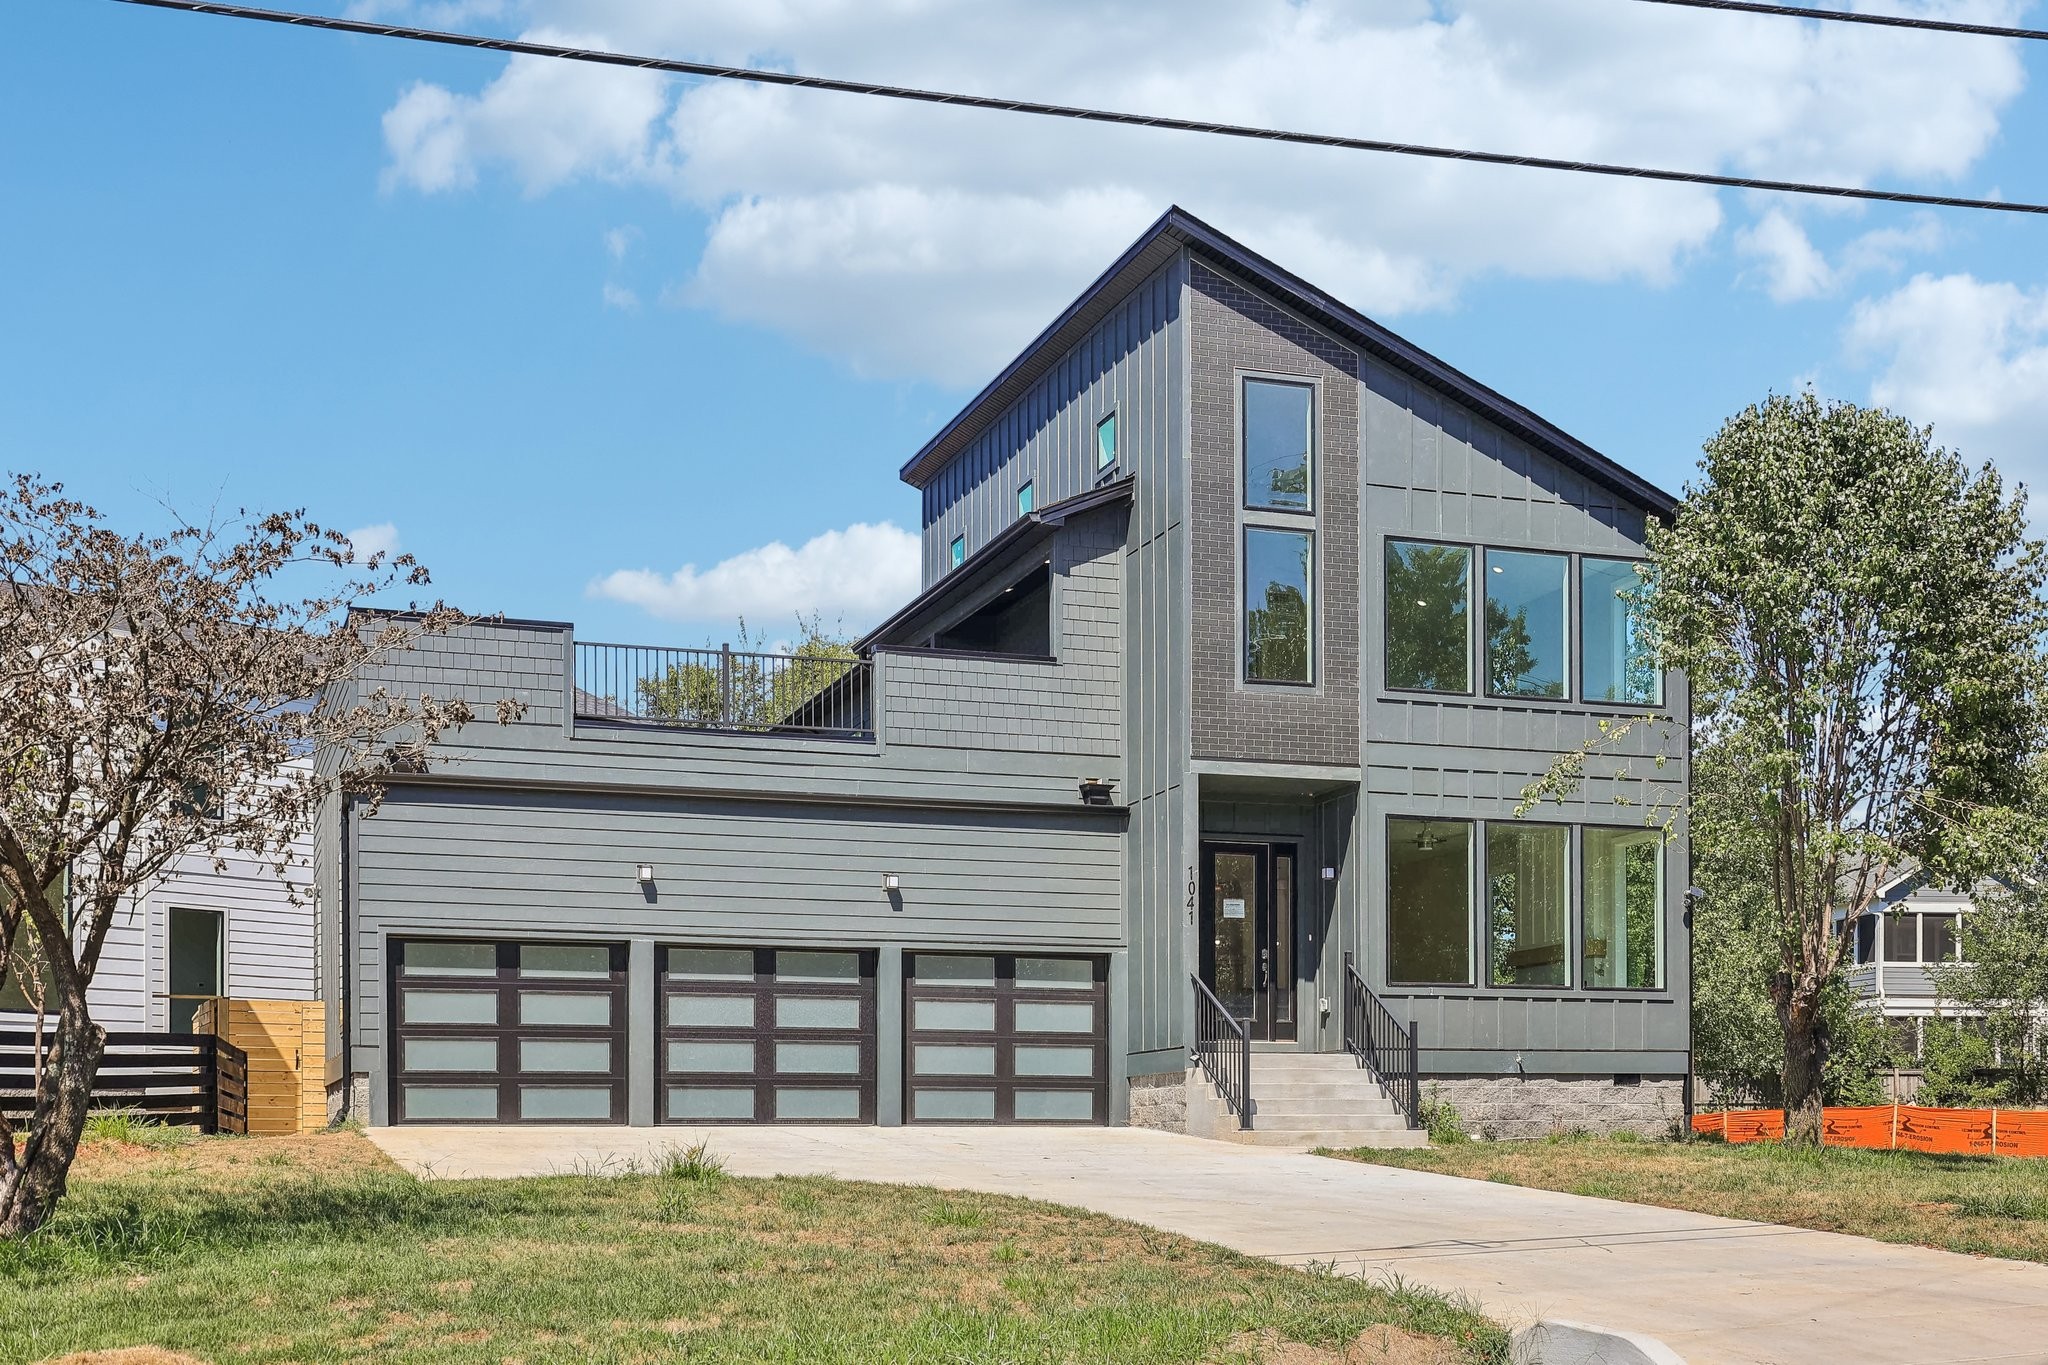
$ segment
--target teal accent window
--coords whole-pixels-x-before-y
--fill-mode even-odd
[[[1489,823],[1486,829],[1486,873],[1489,946],[1489,983],[1494,986],[1561,987],[1568,984],[1566,928],[1568,919],[1568,829],[1558,826]]]
[[[1608,829],[1587,827],[1583,832],[1582,949],[1583,982],[1588,988],[1658,990],[1663,988],[1664,857],[1662,831],[1655,829]]]
[[[1115,464],[1118,458],[1118,439],[1117,416],[1113,411],[1099,421],[1096,428],[1097,462],[1098,471],[1106,469]]]
[[[1389,539],[1385,548],[1385,683],[1391,689],[1460,693],[1471,692],[1470,584],[1472,552],[1468,547]]]
[[[1485,646],[1487,689],[1490,696],[1564,698],[1567,694],[1566,680],[1567,630],[1566,614],[1568,558],[1564,555],[1487,549],[1485,556]]]
[[[949,549],[950,568],[958,568],[963,564],[966,556],[964,536],[957,536],[952,539]]]
[[[1390,818],[1387,824],[1389,979],[1392,984],[1471,986],[1471,857],[1473,827],[1470,821]]]
[[[1245,677],[1248,682],[1311,683],[1313,538],[1310,532],[1247,526],[1244,538],[1244,623]]]
[[[1583,698],[1592,701],[1662,705],[1663,678],[1647,628],[1644,594],[1648,584],[1633,561],[1587,557],[1580,561],[1581,655]]]
[[[1244,501],[1247,508],[1299,512],[1311,511],[1311,474],[1314,439],[1314,389],[1307,384],[1247,378],[1243,383],[1241,408],[1244,473]]]
[[[1028,515],[1035,509],[1035,494],[1033,482],[1027,481],[1019,488],[1017,496],[1017,510],[1020,517]]]

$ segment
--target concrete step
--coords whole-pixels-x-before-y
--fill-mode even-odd
[[[1337,1127],[1365,1129],[1406,1128],[1406,1117],[1391,1110],[1379,1113],[1352,1108],[1285,1108],[1263,1104],[1255,1099],[1253,1111],[1255,1127],[1277,1129],[1290,1128],[1311,1129]]]
[[[1307,1149],[1320,1147],[1337,1148],[1361,1147],[1381,1149],[1418,1148],[1428,1146],[1427,1134],[1419,1129],[1362,1129],[1335,1127],[1309,1130],[1272,1130],[1256,1128],[1249,1131],[1231,1129],[1218,1131],[1217,1138],[1245,1145]]]
[[[1254,1075],[1251,1089],[1255,1096],[1318,1098],[1324,1097],[1347,1100],[1384,1100],[1384,1093],[1376,1083],[1368,1079],[1353,1079],[1273,1077]]]

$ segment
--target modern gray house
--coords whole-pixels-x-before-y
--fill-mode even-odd
[[[1649,519],[1670,514],[1673,498],[1544,421],[1178,209],[1167,213],[901,469],[923,498],[923,591],[840,660],[587,643],[568,624],[503,619],[428,641],[368,684],[526,705],[518,723],[467,727],[430,768],[394,783],[374,815],[334,797],[316,833],[322,997],[329,1002],[336,1098],[373,1122],[1133,1123],[1276,1140],[1407,1140],[1418,1101],[1434,1094],[1498,1137],[1575,1127],[1663,1132],[1679,1118],[1690,1051],[1685,839],[1645,825],[1639,781],[1596,774],[1569,802],[1516,819],[1521,789],[1606,720],[1654,713],[1623,746],[1683,795],[1688,717],[1684,682],[1645,659],[1631,593]]]

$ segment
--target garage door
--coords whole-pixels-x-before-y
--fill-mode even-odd
[[[665,1121],[682,1123],[875,1122],[876,1024],[875,954],[871,951],[678,946],[666,949],[663,967],[662,1106]]]
[[[624,945],[407,940],[392,943],[393,1113],[395,1122],[624,1123],[626,949]]]
[[[1099,958],[1016,955],[914,954],[909,957],[906,986],[906,1121],[1012,1123],[1107,1123],[1106,961]]]

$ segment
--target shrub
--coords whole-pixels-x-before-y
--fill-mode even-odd
[[[1452,1104],[1441,1098],[1438,1087],[1433,1085],[1419,1106],[1419,1119],[1433,1145],[1453,1145],[1470,1141],[1458,1111]]]

